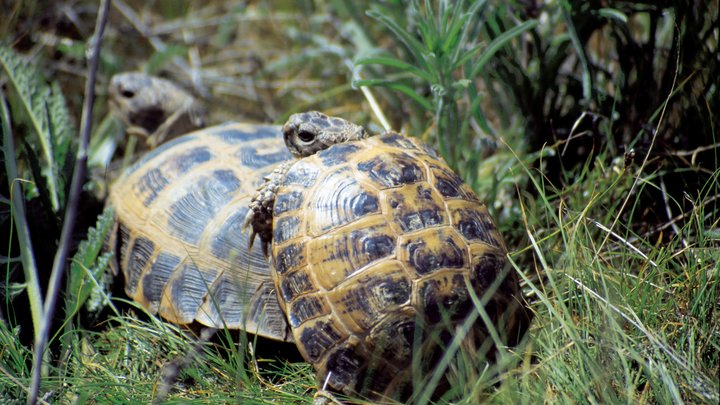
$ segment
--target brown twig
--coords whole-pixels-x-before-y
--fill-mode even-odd
[[[58,250],[55,256],[44,307],[44,312],[40,330],[35,343],[31,383],[27,403],[33,405],[37,402],[41,375],[42,363],[62,278],[62,274],[66,264],[77,211],[77,207],[85,176],[88,144],[92,122],[92,113],[95,96],[94,92],[97,72],[99,63],[100,46],[107,20],[110,0],[101,0],[95,29],[89,49],[88,76],[85,88],[85,94],[81,120],[79,143],[75,163]]]

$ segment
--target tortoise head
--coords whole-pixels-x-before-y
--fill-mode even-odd
[[[286,145],[294,157],[300,158],[312,155],[335,144],[363,139],[369,136],[368,132],[362,127],[341,118],[332,117],[316,111],[311,111],[292,115],[282,129]]]
[[[150,135],[170,117],[179,114],[187,114],[192,122],[190,127],[181,130],[190,130],[204,126],[204,112],[192,95],[170,81],[138,72],[128,72],[114,75],[111,80],[109,90],[110,105],[114,114],[129,127],[137,129],[138,132]]]

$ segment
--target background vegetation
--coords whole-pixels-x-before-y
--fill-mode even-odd
[[[525,343],[507,351],[500,361],[501,374],[486,373],[478,363],[457,372],[457,385],[442,402],[555,403],[718,403],[720,399],[720,286],[719,145],[720,78],[718,1],[682,0],[648,1],[384,1],[348,2],[339,0],[257,1],[113,0],[102,44],[86,176],[69,245],[72,259],[57,263],[64,275],[41,372],[40,402],[146,402],[158,400],[309,402],[316,387],[311,368],[289,350],[273,354],[275,346],[227,332],[204,344],[126,301],[120,280],[111,287],[100,245],[110,217],[99,219],[109,171],[135,155],[107,107],[107,85],[112,74],[133,69],[166,76],[182,84],[210,107],[213,123],[228,119],[280,123],[293,112],[314,108],[382,130],[384,118],[392,128],[430,141],[490,205],[511,250],[510,261],[523,278],[526,295],[535,317]],[[34,342],[42,324],[51,270],[59,248],[76,154],[87,71],[86,56],[97,18],[98,2],[78,0],[48,1],[2,1],[4,16],[0,21],[0,66],[3,169],[0,174],[0,402],[25,401],[30,390]],[[179,361],[187,363],[177,380],[166,381],[163,371]]]

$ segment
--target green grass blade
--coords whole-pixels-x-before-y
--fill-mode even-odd
[[[571,7],[572,7],[569,2],[565,1],[561,6],[562,14],[567,26],[568,33],[580,61],[582,68],[582,80],[583,98],[587,101],[589,101],[591,97],[592,83],[592,78],[590,70],[590,66],[587,57],[583,44],[578,36],[570,11]]]
[[[30,307],[35,337],[39,332],[44,311],[41,292],[28,224],[27,224],[22,191],[20,187],[16,163],[13,136],[10,123],[10,117],[5,98],[4,92],[0,88],[0,125],[3,135],[2,150],[11,196],[11,203],[12,217],[18,234],[22,264]]]

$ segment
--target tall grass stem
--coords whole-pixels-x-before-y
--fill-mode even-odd
[[[43,308],[42,297],[29,229],[26,219],[22,190],[19,184],[12,130],[10,123],[10,115],[4,94],[0,89],[0,120],[2,124],[4,161],[10,188],[12,217],[18,235],[22,265],[27,285],[26,289],[33,323],[34,337],[37,341],[41,327],[41,320],[43,316]]]
[[[110,0],[101,0],[94,33],[89,49],[88,77],[86,82],[78,149],[69,194],[59,245],[54,261],[45,302],[45,307],[40,330],[35,343],[30,391],[27,402],[30,405],[34,405],[37,401],[41,376],[42,361],[50,330],[53,315],[59,293],[62,273],[65,267],[70,247],[74,225],[77,213],[77,207],[85,177],[87,158],[87,151],[92,123],[92,113],[95,96],[94,90],[99,63],[100,48],[107,20]]]

